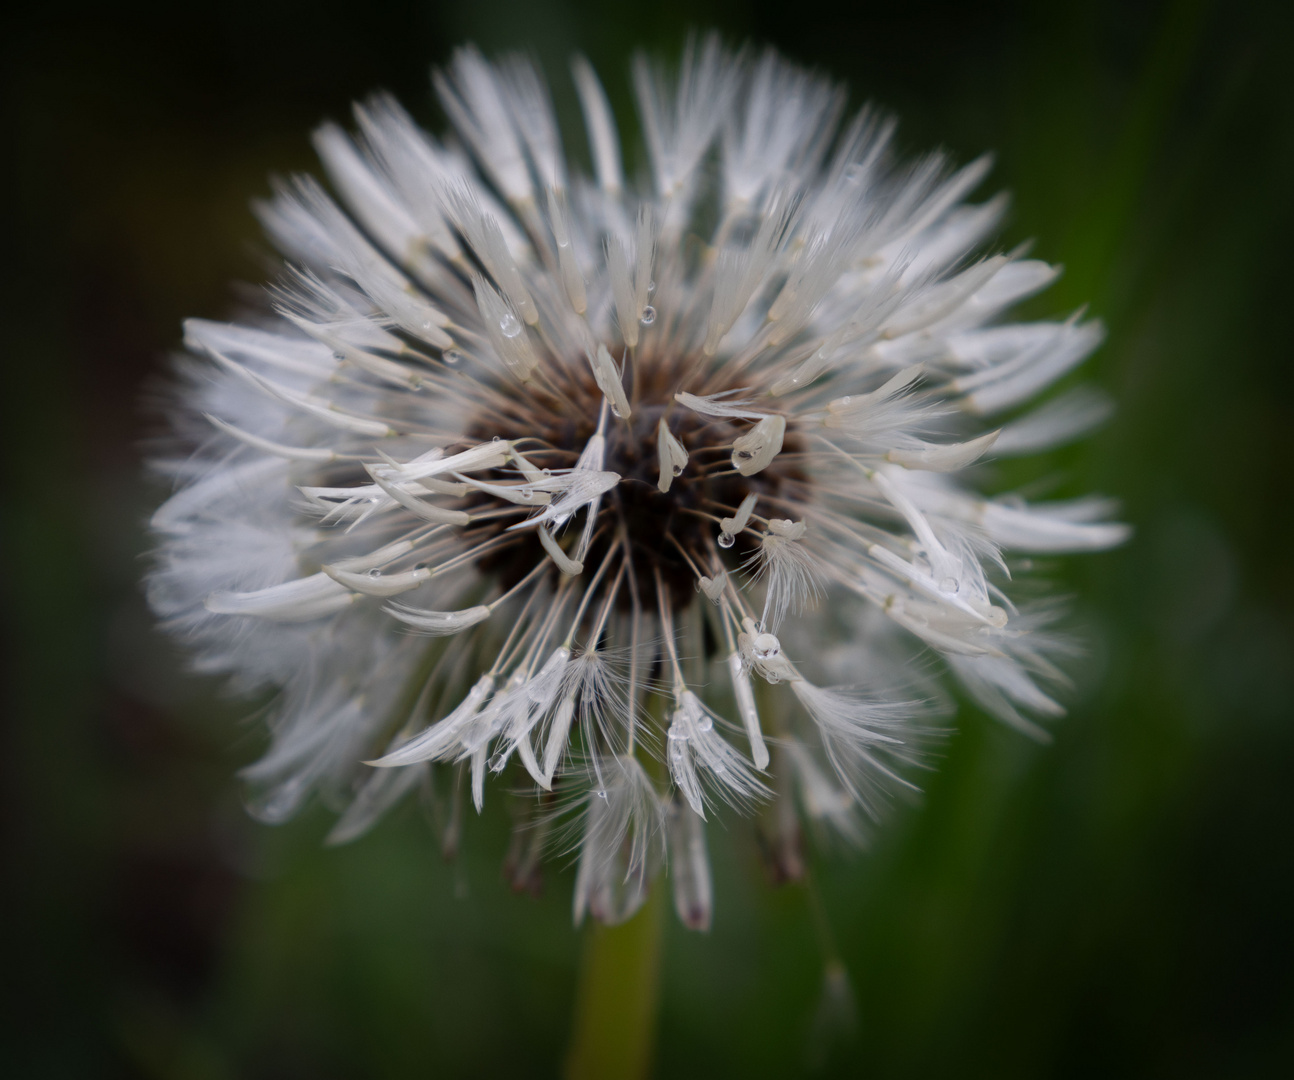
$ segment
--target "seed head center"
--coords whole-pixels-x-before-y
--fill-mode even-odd
[[[602,468],[622,478],[600,503],[596,535],[584,561],[594,567],[617,537],[627,543],[637,594],[644,607],[654,610],[658,579],[676,605],[686,604],[694,596],[698,568],[710,575],[718,569],[718,519],[731,515],[749,494],[776,501],[801,474],[784,453],[767,469],[747,478],[731,467],[732,443],[748,429],[743,423],[700,415],[674,400],[679,380],[667,376],[688,366],[680,363],[653,365],[640,361],[638,387],[633,387],[632,412],[627,419],[608,415],[604,430],[606,445]],[[527,389],[518,393],[515,417],[525,434],[545,448],[551,464],[572,465],[596,432],[604,398],[591,374],[566,389],[565,399]],[[499,575],[505,585],[524,576],[544,554],[537,542],[517,544],[480,568]],[[665,492],[659,491],[660,463],[658,432],[661,419],[688,454],[688,463]],[[738,537],[725,554],[742,560],[755,550],[756,540],[749,533]],[[485,422],[471,425],[482,438],[502,433]],[[628,606],[634,591],[622,590],[618,597]],[[756,510],[758,515],[771,516],[772,502]],[[794,450],[794,438],[783,450]],[[501,434],[516,439],[516,431]]]

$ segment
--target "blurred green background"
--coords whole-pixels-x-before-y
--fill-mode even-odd
[[[961,160],[996,149],[994,183],[1016,197],[1005,244],[1029,238],[1067,273],[1030,313],[1065,313],[1087,300],[1111,331],[1087,373],[1119,400],[1117,419],[1089,442],[1002,479],[1047,479],[1060,494],[1097,489],[1119,497],[1138,534],[1129,547],[1058,568],[1091,646],[1055,745],[1040,748],[967,708],[922,807],[899,813],[870,853],[816,858],[817,893],[853,981],[857,1023],[821,1040],[822,956],[805,887],[771,888],[741,819],[712,834],[718,914],[708,937],[666,928],[657,1071],[660,1076],[1294,1076],[1294,574],[1290,323],[1294,308],[1294,31],[1288,3],[860,3],[850,6],[709,0],[636,6],[577,1],[245,0],[164,8],[70,2],[10,12],[4,29],[4,303],[0,395],[4,702],[0,1074],[13,1077],[300,1078],[555,1075],[564,1049],[582,935],[569,926],[570,871],[553,870],[541,899],[513,896],[499,878],[509,821],[504,797],[468,826],[463,859],[446,866],[412,805],[355,846],[326,851],[322,810],[275,831],[245,818],[234,773],[259,746],[243,709],[181,674],[180,657],[153,631],[139,595],[146,516],[159,494],[141,479],[139,442],[152,424],[139,404],[189,314],[220,318],[238,301],[237,283],[263,280],[265,250],[247,205],[272,173],[313,167],[308,130],[374,88],[388,88],[439,129],[426,71],[460,41],[533,50],[549,68],[559,109],[574,105],[564,61],[578,47],[599,67],[625,130],[633,128],[625,59],[636,44],[675,55],[688,25],[775,45],[900,114],[906,150],[945,145]]]

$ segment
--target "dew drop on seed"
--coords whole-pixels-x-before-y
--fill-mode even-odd
[[[640,319],[641,324],[645,326],[650,326],[655,322],[657,315],[656,309],[650,305],[646,305],[643,310]]]
[[[656,290],[657,286],[655,280],[649,280],[647,287],[648,295],[653,294]]]
[[[702,732],[710,732],[713,728],[713,720],[707,715],[703,715],[701,719],[697,724],[697,729]]]
[[[373,579],[380,578],[382,573],[379,568],[372,568],[368,570],[368,576]]]
[[[726,549],[731,548],[735,542],[735,538],[732,534],[725,532],[720,532],[717,541],[719,547]]]
[[[534,496],[534,490],[526,486],[519,487],[519,494],[522,499],[528,501],[532,500]]]
[[[683,466],[677,464],[672,467],[672,472],[675,477],[677,477],[681,475],[683,471]]]
[[[299,781],[288,781],[259,801],[255,808],[256,814],[264,820],[272,822],[284,822],[296,808],[301,797],[301,785]]]
[[[950,577],[945,577],[939,583],[939,587],[942,592],[949,593],[956,593],[959,589],[959,582],[956,578]]]
[[[596,793],[599,798],[606,800],[607,798],[607,792],[604,790],[598,790]]]
[[[503,314],[499,321],[499,327],[504,336],[510,339],[515,338],[521,333],[521,325],[518,319],[510,312]]]
[[[463,354],[454,348],[446,351],[442,354],[442,358],[445,363],[452,365],[456,365],[461,361]]]

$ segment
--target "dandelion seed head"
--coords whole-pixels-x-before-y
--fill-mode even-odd
[[[573,64],[595,176],[571,170],[542,76],[526,61],[462,49],[434,80],[456,138],[428,134],[386,95],[356,107],[354,132],[327,123],[314,137],[328,180],[284,183],[256,211],[287,261],[256,323],[188,322],[173,411],[176,449],[157,462],[175,490],[152,518],[158,553],[148,588],[157,615],[191,647],[199,670],[227,675],[239,691],[275,689],[266,754],[244,772],[256,813],[284,821],[319,793],[344,807],[329,842],[353,841],[409,792],[440,774],[480,811],[494,783],[533,788],[528,832],[507,856],[513,887],[534,891],[548,838],[569,836],[578,862],[572,911],[613,923],[633,914],[666,863],[684,925],[708,929],[714,904],[704,829],[717,810],[775,799],[824,830],[855,841],[915,779],[946,678],[1010,725],[1035,735],[1061,711],[1053,616],[1009,601],[1014,553],[1102,550],[1127,536],[1101,499],[1039,505],[975,491],[976,467],[995,455],[1030,453],[1083,435],[1109,411],[1100,395],[1080,390],[1012,416],[1086,357],[1102,337],[1094,321],[1005,322],[1008,308],[1055,277],[1047,264],[991,249],[1002,200],[968,204],[988,161],[957,169],[937,154],[907,167],[889,149],[894,124],[869,110],[842,124],[843,91],[775,55],[731,52],[713,35],[689,43],[676,76],[640,58],[632,71],[650,168],[643,185],[626,184],[614,119],[591,65]],[[849,688],[816,685],[831,666],[851,672]],[[457,849],[460,814],[455,810],[441,846]],[[886,666],[863,661],[883,638]]]

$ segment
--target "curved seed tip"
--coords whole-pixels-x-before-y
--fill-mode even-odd
[[[752,476],[764,470],[782,448],[786,424],[785,418],[780,415],[769,415],[760,420],[751,431],[735,440],[732,451],[732,464],[742,476]]]

